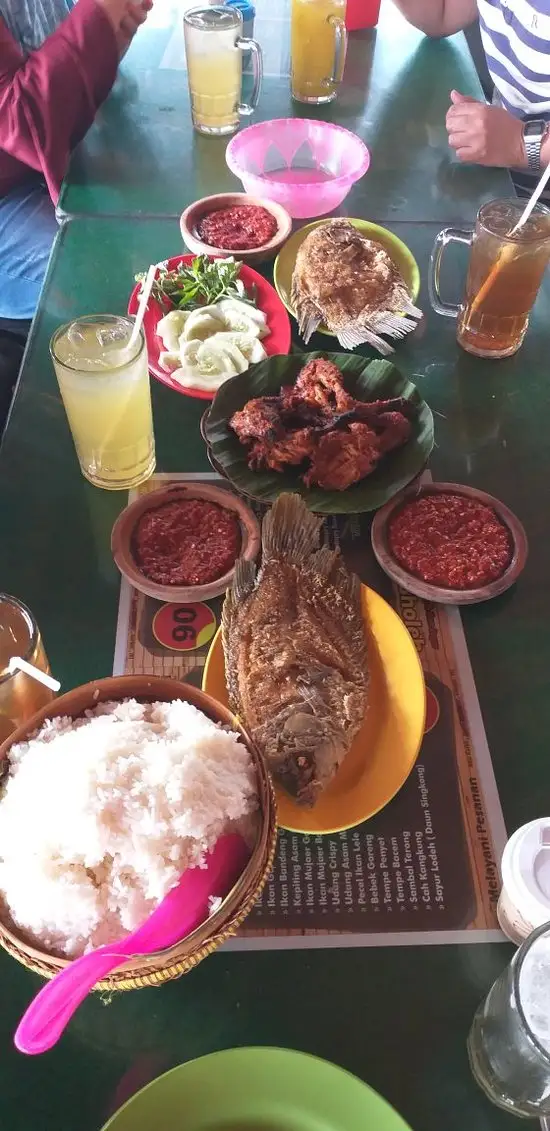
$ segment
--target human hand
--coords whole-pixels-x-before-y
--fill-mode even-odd
[[[145,21],[153,5],[153,0],[98,0],[105,11],[112,24],[121,57],[127,50],[137,30]]]
[[[447,113],[446,120],[450,146],[454,149],[460,161],[490,166],[523,168],[528,166],[523,137],[523,124],[506,110],[496,106],[491,106],[453,90],[451,94],[451,106]]]

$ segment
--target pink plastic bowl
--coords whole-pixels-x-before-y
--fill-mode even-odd
[[[296,219],[324,215],[338,207],[348,194],[353,184],[365,174],[370,164],[369,150],[357,136],[340,126],[320,121],[287,118],[259,123],[245,129],[229,142],[226,153],[227,166],[241,180],[246,193],[266,197],[279,203]]]

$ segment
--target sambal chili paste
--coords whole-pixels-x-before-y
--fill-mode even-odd
[[[240,525],[236,514],[215,503],[201,499],[181,499],[171,501],[144,513],[139,520],[133,534],[133,550],[137,566],[148,579],[162,585],[183,586],[201,585],[217,580],[232,568],[240,551],[241,541]]]
[[[390,549],[401,566],[427,583],[453,589],[467,589],[481,587],[501,577],[511,561],[512,545],[509,531],[492,508],[469,496],[447,493],[428,493],[402,506],[389,522],[388,535]]]
[[[271,213],[263,207],[254,205],[240,205],[221,209],[208,213],[202,217],[197,226],[199,237],[212,247],[238,251],[256,248],[268,243],[275,235],[277,230],[277,222]]]

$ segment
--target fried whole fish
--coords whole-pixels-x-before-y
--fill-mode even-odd
[[[366,238],[346,219],[336,219],[311,231],[299,248],[292,278],[291,299],[301,333],[306,343],[321,323],[337,336],[339,342],[347,350],[368,342],[383,354],[393,353],[392,348],[380,335],[401,338],[414,329],[423,312],[413,305],[406,284],[397,267],[381,244]]]
[[[361,607],[359,578],[349,573],[338,551],[318,547],[322,520],[312,514],[298,495],[282,494],[262,522],[262,564],[258,574],[254,562],[238,560],[233,587],[226,596],[222,617],[222,634],[229,702],[260,748],[275,779],[302,805],[312,806],[335,775],[365,717],[368,685],[367,644]]]

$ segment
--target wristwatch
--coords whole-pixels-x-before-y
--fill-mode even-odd
[[[536,120],[525,122],[523,128],[523,135],[529,170],[536,173],[541,173],[541,149],[548,127],[548,123],[544,120]]]

